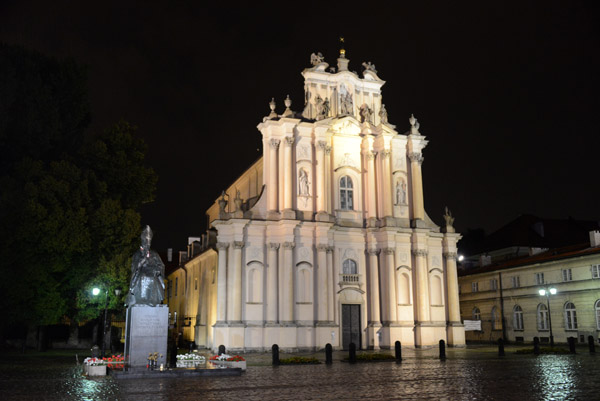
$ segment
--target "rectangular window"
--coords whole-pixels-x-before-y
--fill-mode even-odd
[[[478,292],[478,282],[472,282],[472,292]]]
[[[592,278],[596,279],[600,278],[600,265],[592,265]]]
[[[176,277],[175,280],[175,297],[177,297],[178,293],[178,277]]]
[[[563,281],[572,281],[572,274],[571,269],[563,269],[562,272]]]
[[[199,279],[195,278],[195,283],[194,287],[196,287],[193,289],[197,290],[198,288],[198,280]]]
[[[498,282],[497,279],[491,279],[490,282],[490,289],[493,290],[497,290],[498,286]]]
[[[520,287],[520,280],[519,276],[513,276],[514,277],[511,277],[512,288],[516,288]]]
[[[544,273],[535,273],[535,283],[538,285],[544,284]]]

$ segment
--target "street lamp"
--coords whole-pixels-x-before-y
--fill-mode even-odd
[[[107,313],[108,301],[108,288],[106,288],[105,291],[105,298],[104,321],[103,327],[102,350],[102,357],[105,357],[106,334]],[[99,288],[95,287],[92,291],[93,296],[97,296],[100,292],[101,290]],[[117,297],[121,294],[121,290],[117,288],[114,292]]]
[[[555,295],[557,292],[556,288],[552,287],[548,288],[543,288],[538,291],[541,297],[542,296],[546,296],[547,301],[548,317],[549,328],[550,338],[550,343],[551,347],[554,347],[554,341],[552,329],[551,317],[551,313],[549,301],[549,296],[551,295]]]

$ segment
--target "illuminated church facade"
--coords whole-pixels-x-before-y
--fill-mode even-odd
[[[346,349],[351,341],[363,349],[393,348],[395,340],[406,346],[433,346],[442,339],[452,346],[464,346],[465,338],[460,318],[456,263],[456,243],[460,237],[452,227],[452,218],[447,212],[445,227],[439,228],[424,211],[422,174],[423,150],[428,142],[419,131],[419,123],[411,115],[409,131],[401,134],[389,123],[381,92],[382,82],[372,64],[364,63],[362,78],[348,70],[348,61],[342,49],[335,68],[330,68],[319,53],[311,56],[311,68],[304,69],[305,105],[302,113],[291,111],[291,100],[285,99],[285,112],[277,114],[275,101],[270,102],[271,112],[257,127],[262,136],[263,156],[234,182],[207,212],[211,226],[217,231],[216,246],[193,257],[168,278],[170,282],[185,272],[185,289],[168,298],[171,309],[197,318],[191,336],[197,345],[215,349],[222,343],[229,350],[269,350],[274,343],[284,350],[317,350],[329,343],[336,349]]]

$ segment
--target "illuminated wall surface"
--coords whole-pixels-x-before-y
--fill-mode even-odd
[[[464,330],[460,322],[456,265],[456,242],[460,237],[452,227],[453,218],[447,212],[445,228],[438,227],[425,212],[421,171],[424,149],[428,142],[421,133],[419,122],[412,116],[400,132],[389,121],[380,90],[384,84],[371,63],[364,63],[362,77],[348,70],[349,61],[342,51],[335,67],[330,67],[319,54],[311,56],[311,67],[303,70],[305,95],[302,111],[293,111],[290,99],[284,99],[284,111],[279,115],[275,101],[270,102],[271,112],[258,126],[263,142],[263,156],[235,181],[207,212],[211,226],[217,230],[216,247],[196,256],[169,276],[170,286],[178,285],[169,298],[170,310],[188,318],[179,328],[187,340],[213,349],[224,343],[227,349],[266,350],[276,343],[283,349],[321,349],[329,342],[336,348],[346,348],[351,341],[364,349],[393,347],[395,340],[405,345],[431,346],[443,339],[451,345],[464,346]]]

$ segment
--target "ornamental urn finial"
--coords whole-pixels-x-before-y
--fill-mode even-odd
[[[290,107],[292,103],[291,99],[289,97],[289,93],[284,101],[286,108],[283,114],[283,117],[291,117],[293,116],[293,112],[290,108]]]
[[[269,114],[268,118],[273,118],[277,117],[277,113],[275,111],[276,105],[276,101],[275,103],[274,99],[273,97],[269,103],[269,106],[271,110],[270,114]]]

